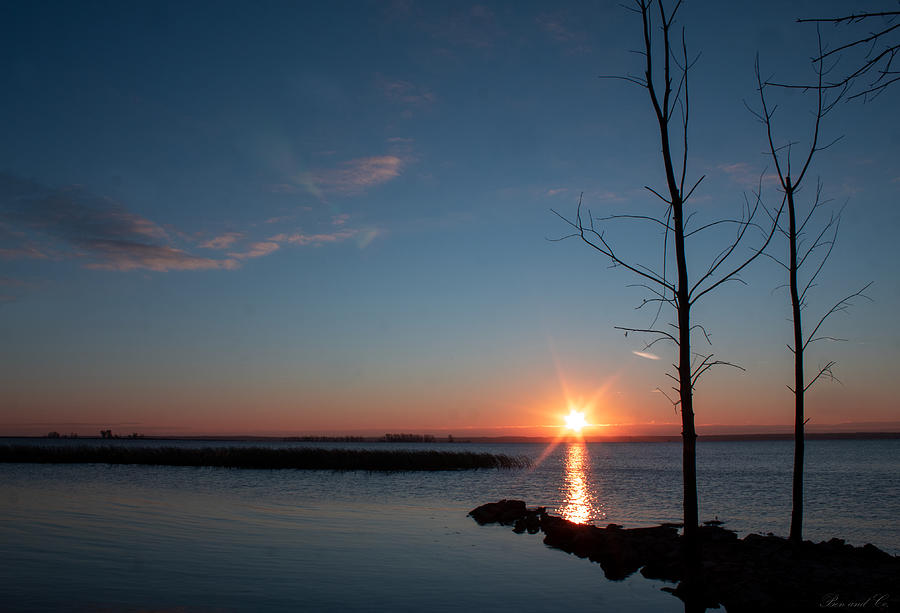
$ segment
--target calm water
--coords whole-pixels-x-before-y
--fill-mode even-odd
[[[644,525],[680,519],[680,445],[661,442],[577,445],[426,445],[412,448],[492,451],[541,459],[533,470],[387,474],[92,465],[0,465],[0,580],[3,610],[186,611],[329,610],[333,611],[424,610],[546,611],[566,608],[615,611],[681,611],[681,602],[658,589],[664,585],[635,576],[621,583],[606,582],[598,565],[543,546],[538,535],[514,535],[507,527],[478,526],[464,514],[475,506],[507,496],[550,507],[576,521]],[[900,555],[900,441],[810,441],[807,456],[807,539],[820,540],[839,535],[855,545],[869,542]],[[787,532],[790,510],[791,443],[779,442],[701,443],[698,451],[702,520],[717,517],[737,532]]]

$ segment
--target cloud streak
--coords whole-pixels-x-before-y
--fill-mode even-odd
[[[770,184],[777,181],[777,175],[773,173],[765,174],[761,175],[759,171],[748,163],[742,162],[727,164],[721,164],[715,167],[728,176],[731,180],[740,185],[745,186],[757,186],[761,179],[764,184]]]
[[[197,257],[182,250],[166,246],[142,244],[125,241],[105,240],[95,240],[84,244],[94,257],[101,256],[100,261],[87,264],[88,269],[126,271],[142,269],[160,272],[173,271],[192,271],[218,269],[233,269],[238,267],[237,261],[230,259],[217,259]]]
[[[252,243],[246,251],[242,252],[235,252],[229,253],[229,255],[239,260],[258,258],[268,255],[277,251],[280,247],[279,243],[269,240],[271,241],[263,241]]]
[[[582,54],[589,53],[591,49],[587,42],[587,37],[584,32],[579,29],[573,29],[570,25],[571,20],[564,15],[560,14],[553,15],[543,14],[537,17],[535,21],[539,28],[555,42],[565,47],[567,52],[571,54]]]
[[[230,269],[237,265],[236,260],[197,257],[184,250],[171,246],[171,237],[155,222],[130,212],[120,203],[92,193],[79,185],[52,190],[35,182],[4,174],[0,178],[0,224],[9,229],[1,237],[0,255],[11,257],[70,259],[86,260],[85,267],[92,269],[126,271],[141,269],[156,271]]]
[[[202,241],[171,227],[169,233],[154,222],[131,212],[118,202],[93,194],[79,186],[51,190],[36,183],[0,174],[0,258],[73,260],[92,270],[126,271],[145,270],[159,272],[178,271],[233,270],[241,267],[242,262],[267,256],[287,246],[312,247],[341,243],[355,237],[362,249],[379,233],[371,229],[363,232],[350,226],[349,214],[334,214],[325,231],[293,230],[254,240],[244,231],[229,231]],[[328,179],[335,188],[351,190],[389,180],[398,174],[403,161],[393,155],[351,161],[335,171]],[[204,249],[223,252],[210,257],[191,253],[191,245]],[[272,218],[263,223],[273,232],[271,225],[288,218]],[[247,229],[260,225],[251,223]]]
[[[280,182],[267,184],[266,188],[269,192],[283,194],[307,193],[322,201],[327,201],[330,196],[344,197],[361,195],[374,188],[400,177],[405,168],[416,159],[412,150],[414,140],[396,136],[388,138],[386,150],[383,154],[355,158],[339,162],[332,162],[325,166],[314,166],[310,168],[299,168],[297,164],[290,164],[291,168],[284,171]]]
[[[406,106],[419,107],[427,106],[433,104],[437,98],[435,94],[426,88],[418,86],[411,82],[403,80],[389,80],[379,76],[378,81],[378,86],[384,96],[392,102]]]
[[[358,231],[349,229],[335,232],[310,234],[301,233],[287,234],[280,234],[273,237],[269,240],[274,241],[303,246],[319,246],[330,243],[337,243],[356,236]]]
[[[404,160],[395,155],[382,155],[355,159],[344,162],[335,168],[317,170],[311,173],[311,178],[317,186],[327,192],[333,192],[345,195],[354,195],[362,193],[367,189],[387,182],[399,176],[404,166]]]
[[[244,237],[244,233],[240,232],[228,232],[208,240],[200,244],[199,247],[206,249],[222,250],[227,249],[240,239]]]

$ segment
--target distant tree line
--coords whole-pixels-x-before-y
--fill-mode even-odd
[[[286,437],[282,441],[289,442],[321,442],[344,443],[381,442],[398,443],[426,443],[447,442],[451,443],[456,442],[452,435],[439,439],[433,435],[405,433],[388,433],[381,437],[345,436],[312,436],[314,435]]]
[[[384,435],[381,441],[395,443],[433,443],[437,442],[436,436],[432,435],[411,434],[407,433],[391,434],[389,433]],[[451,434],[446,440],[448,442],[453,442],[453,438]]]
[[[365,442],[367,440],[365,437],[357,436],[298,436],[294,437],[286,437],[282,440],[286,442],[330,442],[353,443]]]
[[[133,439],[144,438],[144,435],[140,434],[136,432],[130,434],[123,437],[120,435],[114,435],[111,429],[101,430],[100,433],[102,439],[116,439],[120,438]]]

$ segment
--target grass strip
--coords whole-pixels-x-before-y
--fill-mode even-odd
[[[217,447],[195,448],[134,446],[127,445],[105,446],[86,445],[76,446],[0,445],[0,463],[88,463],[241,468],[268,469],[395,471],[438,471],[484,469],[516,469],[529,467],[532,461],[528,457],[469,452],[346,449],[239,447]]]

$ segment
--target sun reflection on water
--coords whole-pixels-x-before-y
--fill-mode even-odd
[[[565,462],[565,471],[563,485],[564,502],[559,511],[563,518],[576,523],[585,524],[605,516],[590,483],[591,469],[590,456],[586,444],[582,442],[568,444]]]

